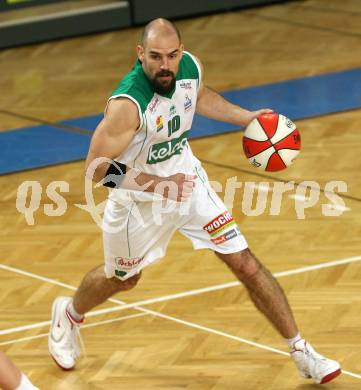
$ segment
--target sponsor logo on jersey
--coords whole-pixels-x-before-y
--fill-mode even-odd
[[[160,162],[165,161],[172,157],[173,155],[177,155],[181,154],[183,150],[187,145],[187,138],[189,131],[185,131],[182,135],[177,138],[174,138],[168,141],[152,145],[149,150],[147,161],[148,164],[155,164]]]
[[[184,82],[186,81],[182,80],[180,83],[180,86],[181,88],[189,90],[193,88],[192,87],[191,81]]]
[[[203,227],[203,230],[207,231],[212,237],[213,237],[232,226],[236,225],[234,220],[232,216],[229,211],[225,211],[225,212],[221,214],[215,218]]]
[[[185,97],[184,110],[184,112],[186,112],[191,109],[192,105],[192,101],[186,93]]]
[[[160,102],[159,98],[156,95],[151,101],[148,106],[149,111],[152,113],[155,111],[158,106]]]
[[[176,107],[174,104],[170,107],[169,116],[172,116],[176,114]]]
[[[211,241],[217,245],[218,245],[235,237],[239,234],[238,231],[238,229],[233,229],[229,231],[228,231],[220,236],[211,239]]]
[[[157,132],[161,131],[163,128],[163,118],[161,114],[160,116],[159,116],[156,118],[156,122]]]

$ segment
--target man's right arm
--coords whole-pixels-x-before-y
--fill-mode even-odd
[[[126,98],[118,98],[110,101],[107,108],[104,118],[99,124],[92,138],[86,162],[86,176],[96,182],[103,180],[107,175],[110,165],[115,163],[108,162],[115,159],[123,154],[133,139],[139,126],[139,120],[138,109],[134,102]],[[183,201],[192,193],[195,176],[180,173],[167,177],[160,177],[152,175],[127,167],[127,173],[119,181],[121,188],[149,192],[157,192],[157,189],[161,189],[161,195],[177,201]],[[168,180],[172,185],[169,189],[163,190]],[[101,161],[102,158],[107,161]]]
[[[96,159],[103,158],[113,160],[120,156],[127,148],[136,134],[136,130],[139,125],[139,119],[137,107],[131,100],[124,98],[112,99],[109,103],[104,117],[97,127],[93,135],[86,161],[86,170],[87,176],[94,181],[98,182],[105,177],[110,165],[108,161],[100,162],[96,161],[95,171],[90,173],[89,168]]]

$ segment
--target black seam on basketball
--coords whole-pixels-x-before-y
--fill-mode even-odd
[[[274,153],[276,153],[279,157],[284,162],[282,158],[279,154],[277,148],[276,150],[275,145],[271,140],[271,139],[268,135],[258,117],[257,116],[257,120],[267,138],[268,141],[270,141],[272,147],[273,145],[274,149]],[[276,130],[273,136],[277,133],[279,121],[279,114],[277,114],[277,123]],[[268,168],[268,164],[270,159],[272,155],[271,155],[267,162],[266,170]],[[285,166],[287,166],[286,163]],[[252,157],[254,157],[253,155]]]
[[[243,139],[245,139],[255,142],[263,142],[270,141],[269,139],[267,140],[262,141],[253,139],[254,138],[250,138],[246,136],[244,136]],[[272,142],[271,145],[272,147]]]
[[[267,138],[267,141],[268,139],[271,143],[272,145],[271,139],[269,137],[262,124],[259,120],[258,116],[257,118],[257,121],[261,127],[263,131]],[[278,127],[278,123],[277,121],[277,125]]]
[[[286,168],[287,166],[282,158],[278,152],[279,151],[275,148],[275,144],[273,144],[272,140],[271,142],[274,146],[275,150],[275,151],[284,164],[285,166]],[[276,130],[274,134],[274,136],[277,132],[279,123],[279,113],[277,116],[277,123]],[[268,165],[270,158],[267,163],[267,167],[268,169]]]
[[[291,130],[293,131],[286,136],[277,141],[274,145],[275,145],[282,141],[292,134],[293,132],[297,130],[298,132],[298,129],[296,128],[293,130]]]
[[[275,146],[271,144],[268,148],[263,150],[260,152],[256,154],[251,156],[252,157],[247,157],[246,155],[247,159],[256,157],[257,156],[271,148],[275,149],[274,150],[274,153],[278,153],[277,152],[274,147]]]
[[[271,140],[271,139],[268,135],[258,117],[257,116],[257,120],[267,138],[267,140],[271,143],[271,147],[275,148],[274,149],[274,152],[269,158],[267,162],[266,169],[267,170],[270,158],[275,153],[281,158],[282,162],[283,160],[274,146],[274,145]],[[279,117],[279,114],[277,114],[277,125],[276,129],[275,134],[277,133]],[[256,156],[257,155],[253,156],[252,157],[252,158]],[[269,149],[268,147],[266,150]],[[259,152],[258,154],[260,154]],[[285,165],[286,167],[286,164]]]
[[[279,155],[278,151],[274,152],[276,153],[284,165],[284,168],[288,167],[287,166],[287,165],[284,160],[283,160],[281,155]],[[267,170],[268,169],[271,158],[274,153],[269,157],[269,158],[267,162],[267,164],[265,170]]]

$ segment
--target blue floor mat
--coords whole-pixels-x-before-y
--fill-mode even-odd
[[[246,108],[253,110],[260,108],[270,108],[285,115],[293,120],[303,119],[332,113],[361,108],[361,67],[351,70],[298,79],[224,92],[223,96],[232,102]],[[84,159],[88,151],[90,136],[103,116],[103,114],[89,116],[62,121],[56,124],[76,127],[89,131],[89,135],[82,134],[45,125],[24,128],[2,132],[0,134],[1,153],[0,158],[0,174],[9,173],[56,164]],[[198,138],[238,130],[235,125],[216,121],[196,115],[192,127],[190,138]]]
[[[14,130],[0,133],[0,143],[1,147],[0,164],[0,174],[16,172],[56,164],[83,159],[86,155],[89,147],[90,136],[83,135],[73,132],[63,130],[46,125],[32,127]]]

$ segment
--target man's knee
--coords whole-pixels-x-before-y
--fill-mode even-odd
[[[241,251],[229,254],[223,254],[216,252],[216,254],[221,260],[225,262],[228,266],[235,274],[239,276],[241,275],[245,277],[251,277],[256,274],[260,269],[262,267],[260,263],[257,259],[248,248]]]
[[[117,278],[116,277],[112,278],[112,281],[116,287],[117,290],[120,291],[125,291],[130,290],[136,286],[138,282],[141,277],[141,272],[125,280],[121,280]]]

